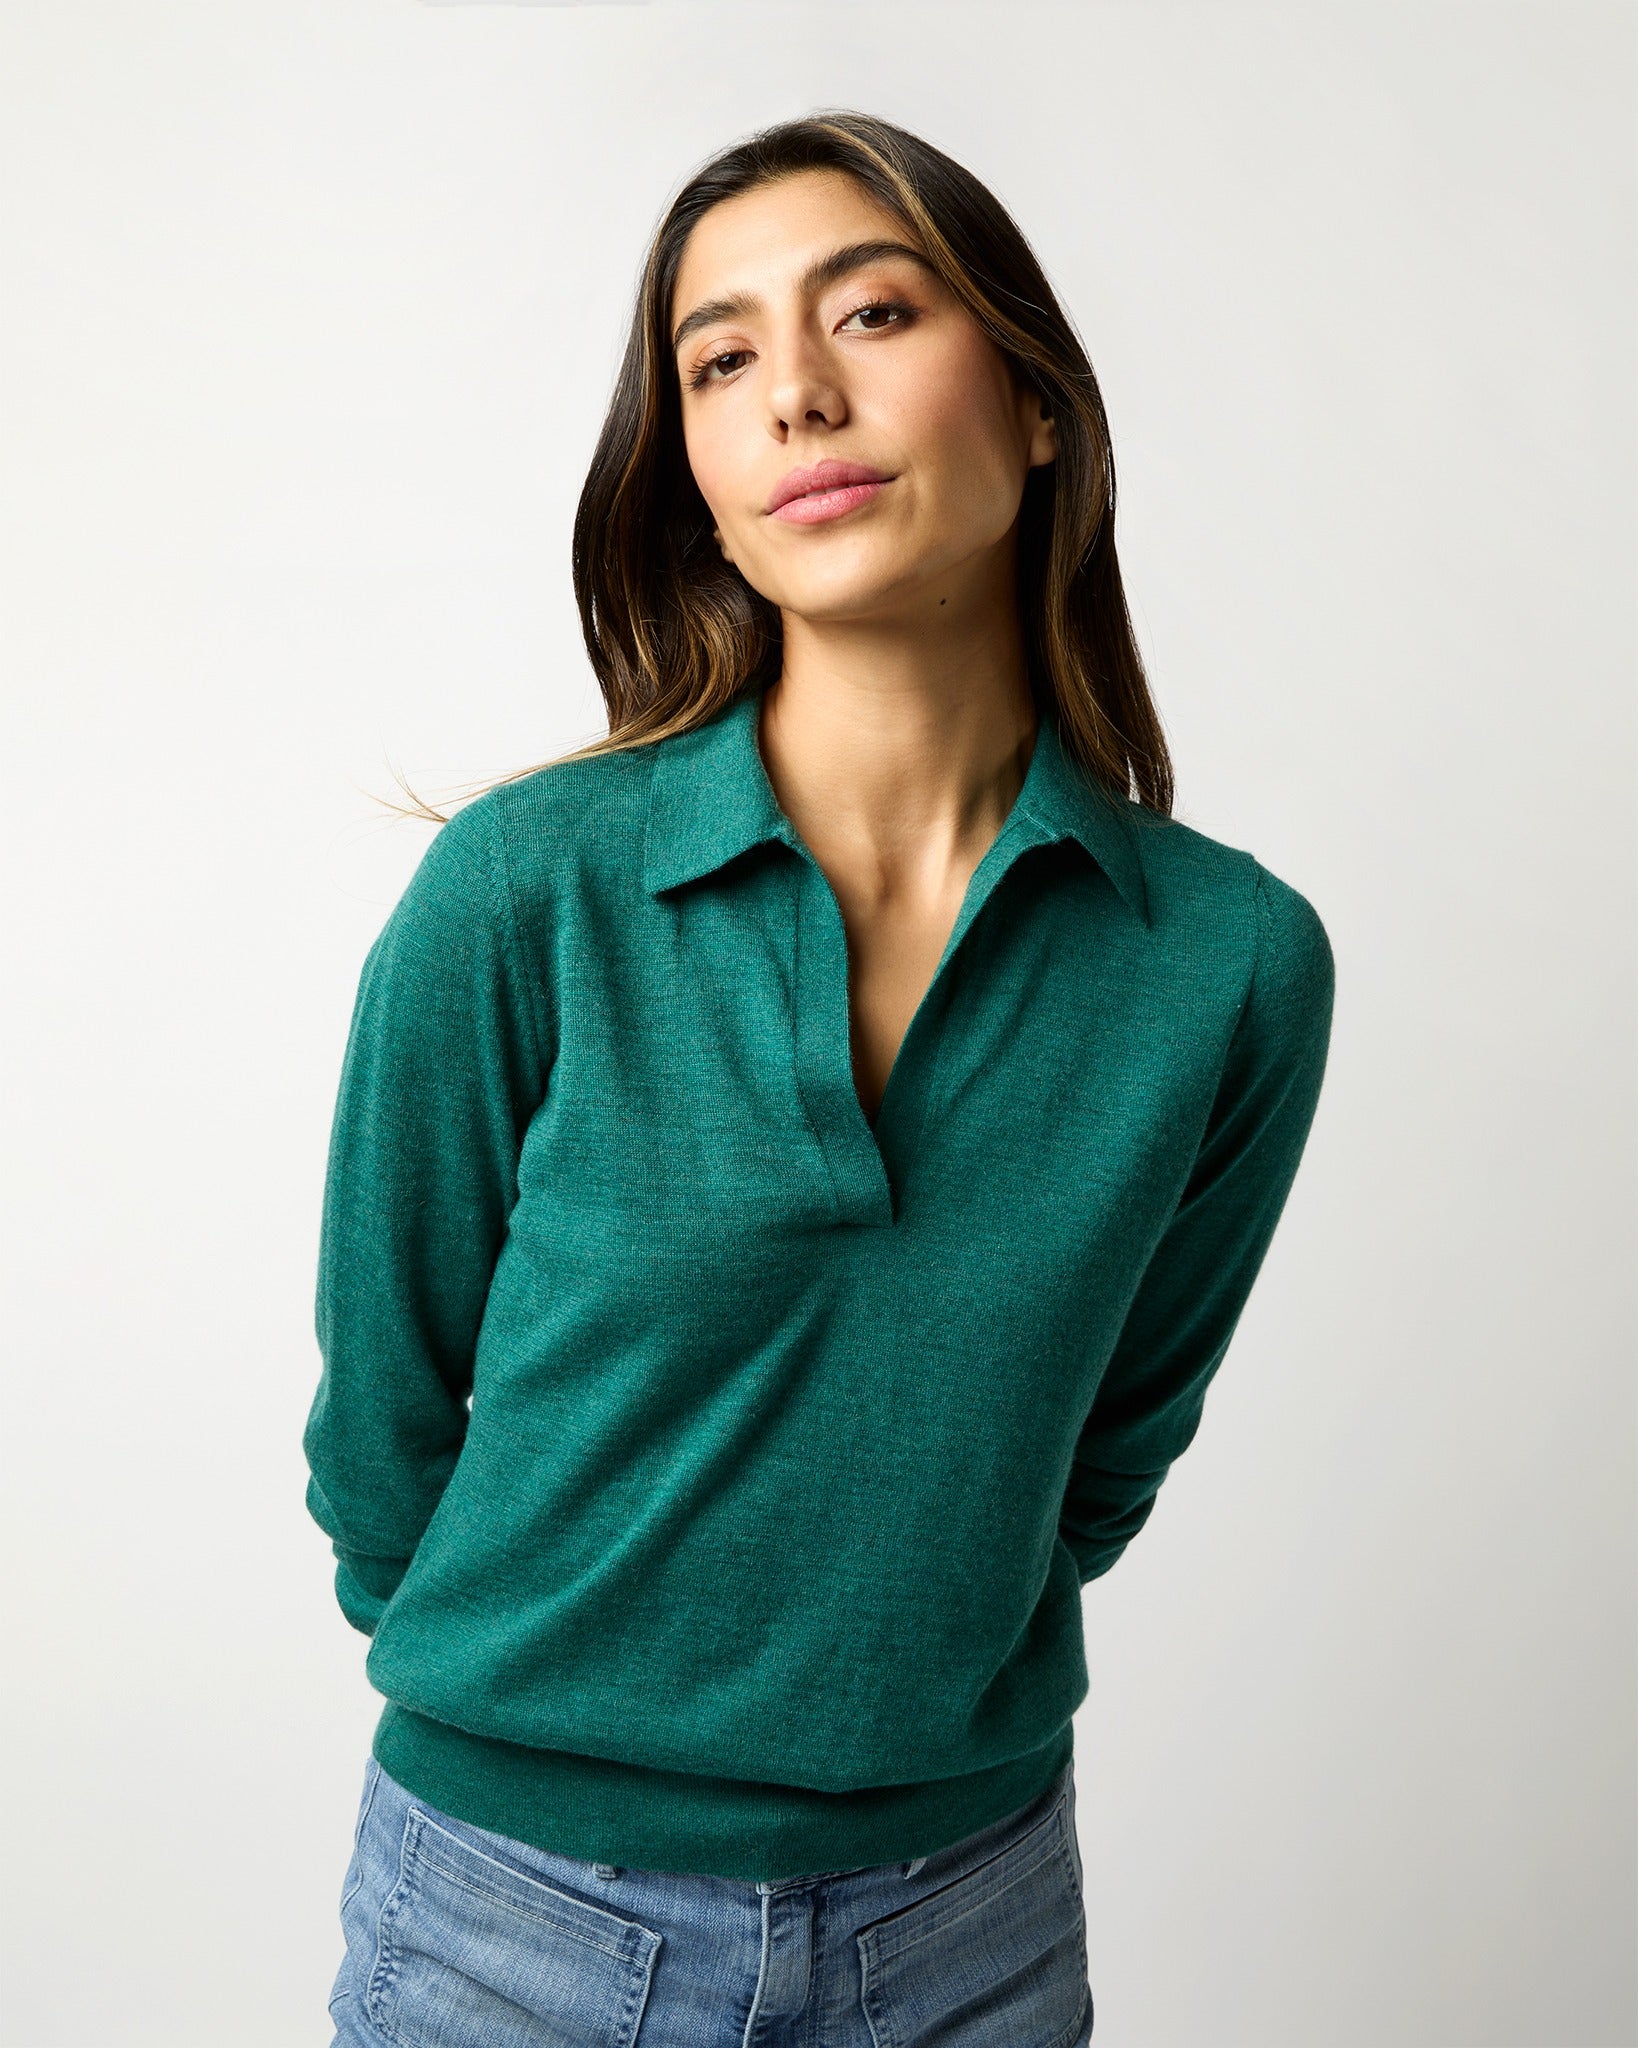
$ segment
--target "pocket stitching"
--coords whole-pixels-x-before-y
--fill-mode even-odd
[[[861,1947],[881,1961],[913,1949],[974,1908],[963,1906],[951,1896],[1008,1857],[1013,1857],[1047,1831],[1055,1836],[1007,1879],[1000,1889],[1003,1893],[1039,1869],[1050,1858],[1065,1849],[1063,1834],[1063,1806],[1060,1800],[1052,1811],[1021,1837],[941,1887],[864,1929],[856,1936]],[[932,1908],[936,1902],[944,1902],[945,1911],[927,1911],[924,1925],[921,1909]],[[918,1931],[908,1932],[909,1920],[914,1914]],[[1073,1887],[1079,1902],[1079,1886]],[[998,1895],[987,1891],[986,1898]]]
[[[476,1855],[484,1854],[437,1825],[421,1806],[412,1803],[406,1818],[401,1844],[399,1874],[378,1915],[375,1961],[366,1985],[364,2009],[374,2027],[394,2042],[406,2041],[385,2005],[397,1983],[398,1967],[391,1929],[420,1892],[416,1874],[423,1862],[476,1896],[491,1897],[425,1853],[421,1843],[428,1827]],[[640,1923],[609,1914],[638,1939],[638,1953],[618,1953],[570,1928],[566,1930],[626,1966],[628,1978],[618,2025],[620,2041],[629,2048],[652,1987],[653,1962],[663,1937]],[[598,1913],[604,1910],[561,1893],[524,1873],[512,1873]],[[519,1906],[527,1916],[556,1927],[558,1922]],[[484,1857],[501,1869],[512,1870],[498,1858]]]
[[[1010,1852],[1003,1850],[931,1894],[857,1934],[860,1961],[862,2001],[874,2048],[909,2048],[900,2039],[890,2010],[880,2007],[882,1967],[910,1953],[922,1942],[959,1921],[969,1909],[935,1915],[931,1924],[904,1941],[883,1945],[878,1936],[923,1905],[963,1889],[966,1883]],[[1062,1800],[1050,1815],[1012,1846],[1019,1847],[1055,1819],[1061,1823],[1054,1841],[1001,1887],[1002,1894],[1055,1858],[1061,1858],[1080,1922],[1084,1955],[1085,1908],[1066,1839],[1067,1821]],[[1073,2022],[1042,2048],[1070,2048],[1079,2039],[1092,2009],[1092,1993],[1083,1965],[1082,1993]],[[1000,1894],[989,1892],[985,1901]]]
[[[415,1812],[412,1807],[401,1837],[399,1875],[389,1890],[377,1916],[375,1954],[365,1987],[364,2006],[370,2022],[389,2039],[399,2042],[403,2039],[384,2006],[398,1978],[398,1965],[393,1949],[391,1929],[416,1891],[414,1873],[407,1853]]]
[[[416,1825],[414,1840],[406,1846],[408,1861],[425,1864],[478,1898],[501,1904],[590,1946],[618,1961],[645,1964],[659,1944],[660,1935],[642,1923],[608,1911],[518,1869],[453,1835],[416,1807],[413,1815]],[[428,1830],[467,1855],[479,1858],[514,1879],[543,1891],[554,1904],[547,1910],[513,1898],[499,1887],[488,1888],[470,1874],[454,1866],[454,1858],[428,1841]],[[613,1943],[578,1925],[555,1902],[559,1901],[621,1928]]]

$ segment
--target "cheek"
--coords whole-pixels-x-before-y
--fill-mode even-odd
[[[732,513],[733,503],[730,450],[724,446],[721,435],[713,433],[708,425],[695,420],[684,422],[684,449],[693,478],[715,522],[720,525]]]
[[[964,512],[981,524],[989,517],[1010,518],[1020,487],[1020,463],[1011,423],[986,364],[958,361],[928,367],[905,382],[897,408],[902,425],[902,444],[911,452],[920,475],[938,501],[942,516]]]

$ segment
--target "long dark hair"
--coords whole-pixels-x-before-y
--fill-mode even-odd
[[[697,726],[781,669],[781,614],[723,559],[711,537],[712,517],[688,467],[669,325],[676,276],[691,229],[719,201],[810,169],[846,172],[900,223],[1007,360],[1016,378],[1040,391],[1056,423],[1056,459],[1029,469],[1019,516],[1017,590],[1033,691],[1051,708],[1066,750],[1107,787],[1169,817],[1173,802],[1172,764],[1127,610],[1114,542],[1115,472],[1108,424],[1093,367],[1020,229],[985,184],[950,157],[910,132],[869,114],[831,109],[769,127],[713,156],[685,182],[657,226],[644,263],[621,367],[579,502],[572,541],[573,582],[586,647],[608,711],[609,734],[561,760],[654,742]]]

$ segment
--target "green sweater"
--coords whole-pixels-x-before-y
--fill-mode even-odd
[[[753,690],[696,731],[628,751],[550,764],[472,800],[434,838],[363,963],[331,1134],[318,1257],[319,1383],[304,1432],[308,1511],[333,1543],[340,1609],[371,1641],[364,1669],[384,1701],[373,1753],[414,1794],[471,1823],[574,1858],[760,1880],[929,1854],[1023,1805],[1062,1770],[1087,1685],[1081,1589],[1119,1559],[1191,1438],[1297,1172],[1328,1056],[1334,962],[1312,905],[1248,854],[1102,790],[1079,772],[1044,715],[1019,798],[978,868],[871,1123],[852,1079],[846,937],[837,900],[766,779]]]

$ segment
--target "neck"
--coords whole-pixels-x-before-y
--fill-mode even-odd
[[[782,672],[764,693],[758,740],[776,797],[815,856],[863,865],[887,876],[962,858],[987,845],[1003,825],[1026,773],[1037,727],[1022,628],[1009,590],[1006,604],[961,604],[955,591],[921,602],[913,621],[785,619]]]

